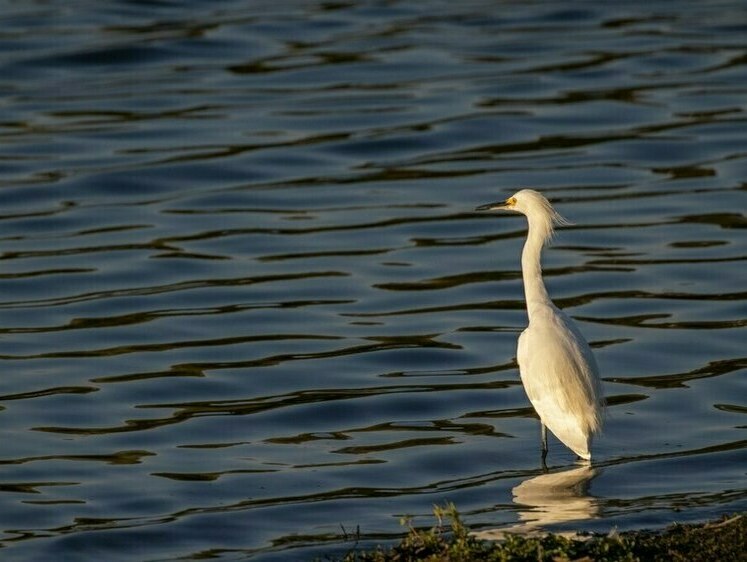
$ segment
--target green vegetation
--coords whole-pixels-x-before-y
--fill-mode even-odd
[[[642,562],[654,561],[669,562],[732,562],[747,561],[747,516],[743,514],[723,518],[719,521],[698,525],[675,525],[661,532],[637,531],[606,535],[590,535],[571,538],[550,534],[538,538],[509,535],[501,542],[478,540],[461,521],[453,505],[433,508],[437,523],[431,530],[419,530],[413,527],[409,519],[402,522],[410,528],[407,536],[397,545],[365,552],[354,549],[343,558],[342,562],[405,562],[410,561],[439,562]],[[451,521],[448,529],[444,524],[444,520]]]

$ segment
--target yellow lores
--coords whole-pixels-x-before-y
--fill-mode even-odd
[[[524,286],[529,325],[519,337],[517,355],[521,379],[528,397],[541,420],[543,464],[547,454],[546,427],[562,442],[582,459],[591,460],[591,438],[601,430],[603,399],[596,362],[590,348],[573,321],[551,301],[542,278],[540,261],[542,248],[552,237],[555,224],[568,224],[553,208],[543,195],[531,189],[523,189],[503,202],[480,206],[476,210],[508,210],[525,214],[528,222],[528,232],[521,259]]]

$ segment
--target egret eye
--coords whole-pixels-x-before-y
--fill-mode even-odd
[[[511,197],[506,200],[506,204],[509,206],[514,206],[516,203],[516,199],[515,197]]]

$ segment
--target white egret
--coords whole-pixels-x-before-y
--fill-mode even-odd
[[[593,436],[602,429],[602,394],[597,365],[589,346],[572,320],[551,301],[541,275],[541,250],[553,235],[555,224],[567,224],[541,193],[530,189],[522,189],[505,201],[481,206],[476,210],[503,210],[519,212],[527,216],[528,232],[521,259],[522,271],[529,324],[518,339],[517,358],[521,379],[527,395],[541,420],[542,460],[544,465],[547,453],[547,427],[563,443],[582,459],[591,460],[591,444]]]

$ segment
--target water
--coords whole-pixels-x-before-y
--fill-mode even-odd
[[[2,2],[0,33],[0,406],[0,527],[4,558],[18,560],[309,559],[352,549],[357,528],[362,546],[395,539],[404,513],[429,526],[431,505],[453,500],[472,528],[626,529],[700,520],[745,508],[745,396],[747,297],[744,286],[747,74],[744,43],[747,11],[742,3],[567,3],[486,2],[222,2]],[[538,425],[518,380],[515,339],[526,324],[518,259],[526,223],[519,217],[474,213],[474,206],[509,196],[519,185],[540,188],[571,221],[544,256],[549,292],[579,323],[596,352],[610,406],[605,433],[595,446],[595,469],[579,469],[569,451],[551,440],[549,481],[539,470]]]

